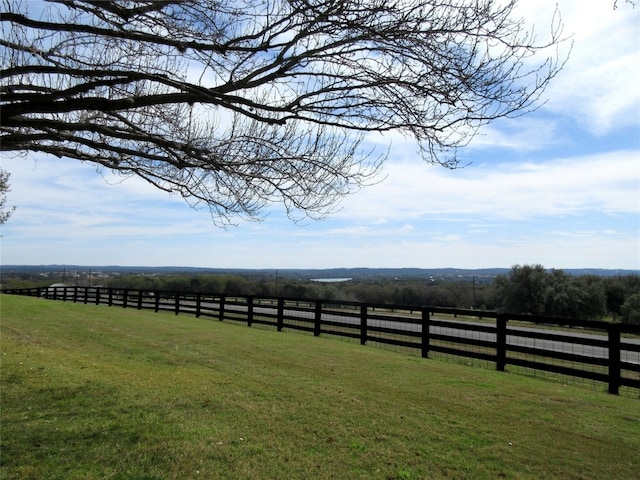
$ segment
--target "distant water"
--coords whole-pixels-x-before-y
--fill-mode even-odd
[[[310,279],[310,281],[329,283],[344,282],[352,280],[352,278],[317,278],[315,279]]]

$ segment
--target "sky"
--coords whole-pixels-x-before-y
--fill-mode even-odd
[[[421,161],[411,140],[398,136],[387,138],[391,143],[382,181],[343,199],[337,212],[325,220],[294,223],[275,205],[262,222],[244,222],[225,228],[216,227],[207,208],[193,209],[179,196],[171,196],[135,178],[123,179],[76,160],[29,154],[25,157],[0,156],[1,168],[11,173],[7,203],[17,208],[1,230],[0,265],[175,266],[260,269],[361,267],[380,268],[475,268],[509,267],[516,264],[541,264],[548,268],[640,269],[640,29],[640,1],[635,8],[621,0],[615,10],[613,0],[597,0],[586,4],[572,0],[521,1],[520,13],[540,29],[547,28],[557,2],[567,35],[572,35],[573,47],[567,64],[544,93],[545,104],[526,116],[491,123],[459,155],[467,167],[450,171]]]

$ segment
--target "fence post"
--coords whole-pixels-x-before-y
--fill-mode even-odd
[[[96,287],[95,296],[95,304],[98,305],[100,304],[101,296],[101,289],[100,287]]]
[[[178,315],[180,311],[180,295],[182,295],[178,292],[175,292],[174,296],[174,300],[175,304],[174,305],[175,311],[175,315]]]
[[[422,329],[421,333],[422,349],[421,354],[422,358],[428,358],[429,351],[430,337],[430,313],[428,308],[423,307],[421,311],[422,311]]]
[[[610,324],[608,327],[608,343],[609,365],[609,380],[608,393],[618,395],[621,377],[621,332],[618,324]]]
[[[360,323],[361,321],[360,330],[360,344],[365,346],[367,339],[367,304],[361,304],[360,309]]]
[[[322,308],[322,304],[321,300],[316,300],[315,304],[314,325],[314,336],[318,337],[321,333],[321,324]]]
[[[137,305],[137,309],[141,311],[142,307],[143,291],[141,290],[138,291]]]
[[[110,308],[113,304],[113,288],[109,288],[108,291],[108,305]]]
[[[83,301],[84,304],[88,304],[89,291],[89,287],[82,287],[84,292],[84,296]]]
[[[253,322],[254,308],[254,297],[251,295],[247,297],[247,323],[249,327],[251,327]]]
[[[507,341],[506,343],[507,335],[507,323],[508,317],[504,314],[498,314],[496,318],[496,369],[499,371],[504,371],[506,365]]]
[[[159,311],[160,301],[160,291],[158,290],[157,289],[154,293],[155,304],[154,305],[154,311],[157,313]]]
[[[199,291],[196,295],[196,318],[199,318],[201,315],[201,294]]]
[[[74,286],[73,303],[77,303],[78,295],[78,286]],[[55,296],[55,293],[54,294]]]
[[[223,295],[220,296],[219,305],[219,321],[223,321],[224,317],[225,300],[225,296]]]
[[[124,289],[122,292],[123,296],[122,305],[123,308],[127,308],[128,298],[128,289]]]
[[[284,318],[284,299],[285,298],[282,297],[278,298],[277,319],[277,331],[280,332],[282,331]]]

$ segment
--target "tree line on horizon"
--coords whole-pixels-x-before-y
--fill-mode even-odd
[[[629,323],[640,324],[640,275],[605,277],[594,275],[572,276],[560,269],[547,270],[541,265],[513,265],[508,274],[496,276],[491,282],[477,282],[470,278],[451,280],[399,279],[383,277],[326,283],[284,276],[279,280],[272,274],[254,275],[247,274],[207,275],[127,276],[117,277],[108,282],[109,287],[218,293],[230,295],[248,295],[281,296],[290,298],[340,300],[377,304],[422,305],[502,311],[511,313],[590,320],[612,319]]]
[[[632,274],[608,277],[593,275],[571,275],[560,269],[546,269],[541,265],[514,265],[507,274],[498,275],[491,280],[476,281],[472,278],[444,279],[377,277],[355,278],[347,282],[325,283],[285,274],[279,276],[265,272],[223,273],[215,274],[209,273],[129,274],[109,278],[103,285],[109,287],[153,291],[166,291],[237,295],[278,296],[290,298],[335,300],[367,303],[464,308],[585,320],[611,320],[640,325],[640,275]],[[16,288],[48,285],[61,279],[37,277],[10,278],[4,277],[4,287]],[[87,275],[74,277],[83,285],[90,285]]]

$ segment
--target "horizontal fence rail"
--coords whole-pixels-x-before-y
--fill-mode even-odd
[[[402,305],[382,305],[330,300],[315,300],[262,296],[249,296],[72,286],[22,289],[5,289],[1,293],[33,296],[62,301],[169,312],[272,328],[278,331],[297,331],[318,336],[335,336],[350,339],[364,345],[393,346],[424,357],[446,355],[494,364],[497,370],[504,371],[509,367],[585,379],[605,384],[611,394],[618,394],[621,386],[640,396],[640,326],[613,323],[506,314],[484,311],[435,307],[422,307]]]

